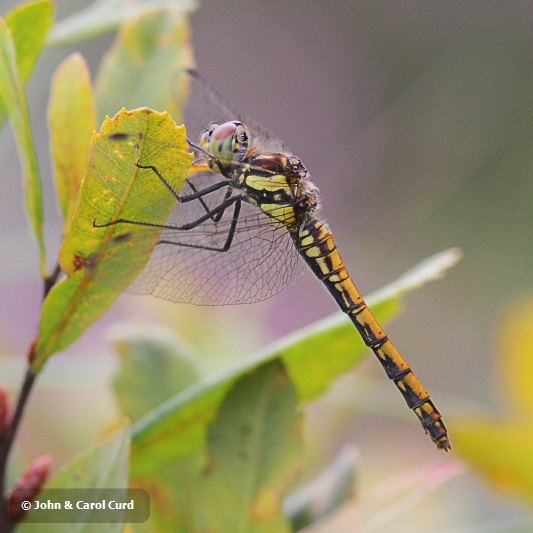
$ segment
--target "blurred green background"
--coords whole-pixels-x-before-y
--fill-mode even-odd
[[[494,371],[499,324],[509,307],[532,296],[533,169],[533,11],[529,2],[413,2],[239,1],[204,2],[191,18],[192,40],[198,69],[244,112],[280,136],[304,162],[321,191],[323,211],[354,280],[364,294],[378,288],[427,256],[454,245],[462,248],[465,259],[442,280],[408,296],[408,308],[387,329],[446,417],[453,446],[453,420],[471,411],[498,412],[501,389]],[[21,461],[52,450],[56,467],[99,437],[103,428],[114,423],[116,411],[107,386],[116,361],[106,337],[109,326],[125,318],[166,323],[205,353],[204,368],[215,373],[233,358],[243,356],[275,339],[334,311],[335,304],[309,272],[301,283],[266,302],[251,306],[208,308],[169,304],[150,297],[123,296],[85,337],[49,363],[33,394],[18,443]],[[360,491],[364,494],[394,473],[440,459],[374,360],[369,357],[353,374],[342,379],[331,394],[310,408],[311,463],[321,466],[347,442],[355,442],[360,452]],[[11,388],[19,386],[23,356],[36,331],[41,295],[35,248],[23,213],[20,171],[10,128],[0,133],[0,166],[3,175],[0,209],[0,343],[2,379]],[[472,474],[458,477],[400,518],[401,522],[381,526],[375,531],[427,531],[428,519],[438,514],[440,527],[431,531],[532,531],[527,509],[498,495]],[[52,71],[72,51],[80,49],[94,73],[113,36],[107,36],[76,47],[46,50],[26,89],[44,184],[49,267],[58,249],[61,223],[54,197],[45,114]],[[86,4],[73,0],[56,2],[58,20]],[[497,528],[465,529],[464,525],[484,524]],[[379,401],[363,403],[362,390]],[[17,2],[2,1],[1,14]],[[391,419],[380,412],[395,412]]]

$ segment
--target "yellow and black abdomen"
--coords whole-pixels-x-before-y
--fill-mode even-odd
[[[348,315],[366,344],[370,347],[378,358],[388,376],[397,386],[410,408],[415,412],[423,427],[438,447],[447,450],[451,447],[440,414],[430,399],[428,394],[407,363],[385,333],[365,303],[361,295],[354,284],[343,263],[330,231],[323,223],[310,216],[299,228],[291,233],[299,252],[316,276],[323,282],[342,310]]]

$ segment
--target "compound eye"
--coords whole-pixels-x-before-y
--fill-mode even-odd
[[[298,166],[301,166],[301,162],[297,157],[291,156],[289,159],[289,163],[292,167],[296,169],[300,167]]]
[[[212,133],[211,134],[211,138],[217,141],[221,141],[226,139],[234,135],[236,131],[237,127],[237,123],[234,121],[230,121],[220,125],[213,125],[211,128]]]

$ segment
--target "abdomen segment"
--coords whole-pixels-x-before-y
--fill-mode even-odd
[[[326,286],[342,310],[348,315],[366,344],[371,348],[382,365],[387,375],[396,385],[409,407],[415,412],[423,427],[438,447],[446,451],[451,448],[446,429],[440,414],[430,399],[429,395],[412,371],[407,363],[383,330],[367,306],[348,273],[343,263],[331,233],[325,225],[315,219],[310,218],[292,235],[299,252],[314,273]]]

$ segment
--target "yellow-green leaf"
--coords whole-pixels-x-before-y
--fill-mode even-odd
[[[0,18],[0,98],[6,107],[12,126],[16,142],[23,175],[25,205],[31,227],[39,248],[40,269],[42,277],[46,278],[46,268],[43,231],[43,218],[41,186],[36,155],[31,134],[28,111],[22,82],[19,77],[13,40],[9,29],[4,21]]]
[[[134,18],[147,15],[152,11],[163,7],[186,13],[195,10],[198,2],[194,0],[137,0],[133,2],[129,0],[96,0],[85,8],[62,20],[55,25],[50,35],[48,45],[55,46],[76,43],[99,36],[104,33],[115,31],[120,25]]]
[[[178,122],[183,101],[186,96],[184,70],[192,65],[192,56],[189,40],[189,31],[186,17],[174,10],[163,9],[145,15],[122,26],[114,44],[103,59],[95,84],[95,94],[98,116],[114,113],[123,106],[130,108],[145,106],[158,110],[167,110]]]
[[[147,262],[161,230],[128,224],[105,225],[118,219],[164,224],[176,202],[166,187],[150,169],[138,169],[136,163],[155,166],[176,192],[180,190],[192,160],[188,150],[183,126],[177,127],[166,113],[157,113],[145,108],[130,112],[123,110],[112,119],[106,118],[99,134],[93,133],[87,166],[76,207],[60,252],[60,266],[68,277],[50,291],[42,307],[39,334],[34,350],[33,370],[38,371],[49,356],[71,344],[96,320],[103,314],[123,289],[127,287]]]
[[[477,417],[454,424],[454,451],[458,452],[479,472],[502,489],[526,500],[529,504],[533,504],[533,423],[530,418],[505,420],[500,420]]]
[[[51,151],[54,173],[59,205],[65,221],[64,234],[73,212],[86,165],[91,135],[96,127],[95,112],[89,71],[86,63],[80,54],[75,53],[62,62],[56,71],[52,80],[51,93],[48,111]]]
[[[24,84],[29,78],[33,70],[35,63],[43,48],[48,33],[53,21],[53,3],[49,0],[39,0],[37,1],[18,5],[5,16],[5,22],[12,35],[16,56],[16,61],[20,78]],[[0,100],[0,125],[4,122],[7,114],[4,104]]]
[[[500,397],[514,415],[523,415],[533,417],[533,299],[520,301],[506,310],[499,330],[497,342],[497,351],[495,375],[501,392]]]

